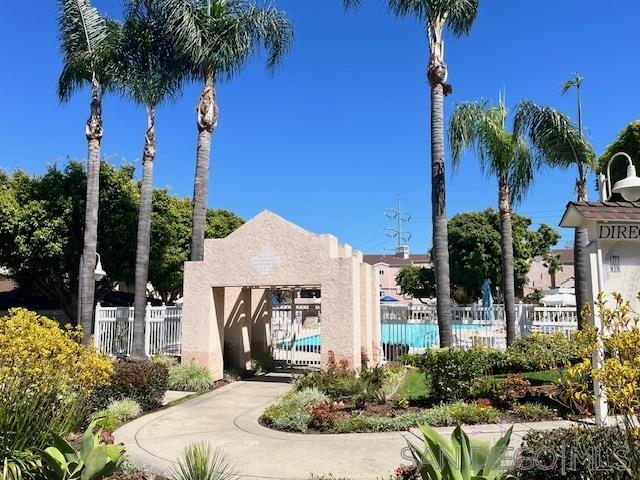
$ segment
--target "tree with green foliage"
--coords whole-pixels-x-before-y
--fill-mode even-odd
[[[578,202],[587,201],[587,181],[589,172],[595,165],[595,154],[592,147],[582,133],[582,118],[581,99],[579,96],[578,109],[580,125],[576,126],[565,114],[551,107],[539,106],[529,101],[523,101],[519,103],[514,118],[514,132],[528,138],[530,146],[540,158],[553,167],[571,168],[576,167],[578,175],[575,184],[575,190]],[[574,234],[574,252],[576,296],[577,312],[579,316],[590,295],[588,283],[588,259],[587,255],[588,233],[587,228],[576,228]],[[577,76],[573,81],[567,82],[563,88],[563,93],[568,88],[581,87],[582,79]]]
[[[216,87],[221,80],[232,78],[261,47],[267,50],[268,56],[267,65],[269,69],[275,68],[289,49],[293,39],[293,27],[285,13],[270,5],[264,7],[241,0],[161,0],[169,29],[176,43],[181,46],[188,60],[187,69],[191,77],[203,84],[198,104],[196,108],[198,136],[196,156],[196,171],[194,183],[192,248],[191,261],[203,260],[204,251],[206,204],[208,191],[211,139],[218,123],[218,108],[216,96]]]
[[[459,288],[473,298],[481,298],[481,286],[485,279],[489,279],[496,296],[503,297],[501,230],[500,214],[491,209],[480,212],[461,213],[455,216],[449,221],[452,281],[453,288]],[[530,230],[531,219],[512,212],[511,219],[512,223],[514,283],[516,291],[521,291],[526,283],[529,270],[534,257],[546,254],[561,236],[554,228],[542,223],[537,230]]]
[[[607,165],[612,156],[619,152],[624,152],[630,155],[636,168],[640,170],[640,120],[635,120],[627,125],[624,129],[619,132],[616,140],[609,144],[600,156],[597,169],[599,173],[607,174]],[[611,184],[613,185],[618,181],[626,177],[627,164],[621,161],[619,162],[613,162],[611,166]]]
[[[85,187],[86,195],[86,206],[84,228],[84,240],[82,254],[84,259],[82,276],[81,323],[85,332],[83,343],[88,344],[93,321],[93,311],[95,288],[94,272],[96,264],[96,251],[98,224],[99,177],[101,156],[101,141],[103,134],[102,109],[102,100],[104,93],[118,86],[117,78],[119,65],[118,57],[120,52],[121,32],[118,23],[103,16],[86,0],[58,0],[59,10],[58,22],[63,59],[63,67],[58,83],[58,95],[63,102],[69,100],[73,93],[88,85],[91,91],[90,114],[86,123],[85,132],[88,144],[88,156],[87,160],[88,180]]]
[[[158,106],[179,94],[186,75],[185,64],[168,31],[164,15],[162,2],[158,0],[128,0],[126,4],[126,18],[123,28],[123,85],[129,97],[144,108],[147,114],[147,128],[145,132],[142,160],[142,177],[136,250],[135,295],[132,357],[139,359],[146,358],[145,347],[145,315],[149,264],[152,211],[153,169],[157,146],[156,142],[155,113]]]
[[[533,180],[534,171],[538,168],[537,158],[532,154],[523,138],[508,131],[505,126],[508,111],[501,98],[497,107],[490,107],[487,102],[471,102],[458,104],[450,120],[449,135],[454,167],[459,165],[462,152],[466,149],[473,149],[485,173],[497,179],[498,187],[498,204],[500,219],[500,240],[503,298],[506,321],[506,335],[507,345],[511,345],[516,337],[515,287],[514,270],[514,252],[511,213],[513,204],[523,199]]]
[[[422,303],[426,303],[424,299],[434,298],[436,294],[435,277],[433,269],[414,265],[408,265],[400,270],[396,276],[396,283],[400,288],[401,294],[406,295],[418,300]]]
[[[431,197],[433,233],[433,259],[437,289],[437,305],[440,345],[445,347],[454,345],[451,327],[452,314],[450,292],[450,273],[445,192],[444,108],[443,110],[444,96],[452,92],[452,86],[447,83],[448,69],[445,62],[443,32],[448,31],[455,37],[467,36],[476,20],[479,0],[387,0],[388,8],[394,15],[403,18],[415,18],[424,25],[430,54],[427,70],[427,78],[431,92]],[[363,0],[343,0],[347,7],[360,5]]]
[[[0,171],[0,265],[9,269],[13,278],[20,286],[36,289],[54,303],[59,304],[70,320],[77,321],[77,285],[79,260],[83,247],[83,220],[86,200],[83,194],[87,180],[86,170],[81,162],[71,161],[62,168],[51,166],[44,175],[31,176],[19,170],[10,176]],[[96,298],[100,298],[119,284],[132,284],[134,277],[135,245],[140,186],[133,178],[135,169],[131,166],[115,167],[106,162],[101,162],[100,177],[98,248],[107,277],[97,284]],[[166,302],[172,302],[182,293],[183,263],[189,259],[192,205],[190,200],[171,195],[165,190],[156,189],[153,194],[154,201],[149,279],[156,293]],[[242,219],[225,210],[208,210],[207,215],[207,238],[225,237],[243,223]]]

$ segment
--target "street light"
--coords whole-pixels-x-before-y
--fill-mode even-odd
[[[82,305],[82,295],[84,287],[83,282],[83,278],[82,271],[83,273],[84,259],[82,254],[80,260],[78,283],[78,304],[77,313],[79,322],[81,321]],[[94,278],[96,282],[101,280],[106,277],[107,274],[103,268],[101,263],[101,259],[100,254],[96,253],[97,260],[96,265],[94,272]]]
[[[605,199],[610,200],[613,193],[619,193],[626,201],[633,202],[640,200],[640,178],[637,176],[635,167],[630,156],[623,152],[618,152],[612,156],[607,165],[607,180],[608,194]],[[626,158],[628,163],[627,170],[627,175],[625,179],[620,180],[614,184],[613,189],[611,186],[611,177],[610,168],[613,160],[621,156]]]

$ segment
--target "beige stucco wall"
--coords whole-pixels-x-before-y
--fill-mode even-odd
[[[319,287],[322,292],[322,363],[326,362],[330,349],[339,358],[345,358],[357,369],[360,365],[361,346],[370,351],[375,345],[375,322],[379,318],[376,275],[372,266],[362,263],[362,254],[330,235],[315,235],[265,210],[224,239],[206,239],[204,261],[185,263],[183,318],[183,360],[196,362],[210,369],[216,378],[222,378],[223,360],[223,347],[229,362],[240,368],[250,364],[252,350],[267,348],[269,342],[268,321],[270,317],[271,291],[267,287],[287,286],[304,287]]]

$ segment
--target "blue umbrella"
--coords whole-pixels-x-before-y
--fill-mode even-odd
[[[490,281],[486,278],[481,288],[482,296],[482,307],[493,307],[494,302],[492,297]],[[484,312],[483,316],[485,320],[493,320],[495,319],[493,311],[489,310]]]
[[[381,302],[398,302],[399,300],[393,297],[389,296],[385,296],[380,299]]]

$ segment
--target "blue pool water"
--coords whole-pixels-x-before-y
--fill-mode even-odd
[[[398,324],[381,324],[381,340],[383,344],[398,344],[407,345],[412,348],[427,348],[437,342],[438,334],[438,326],[435,324],[402,324],[401,328]],[[304,347],[319,347],[321,344],[321,336],[318,334],[303,338],[297,339],[295,343],[296,348],[304,349]],[[454,325],[453,330],[476,330],[478,327],[474,325]],[[290,344],[289,340],[280,343],[279,346],[288,348]]]

